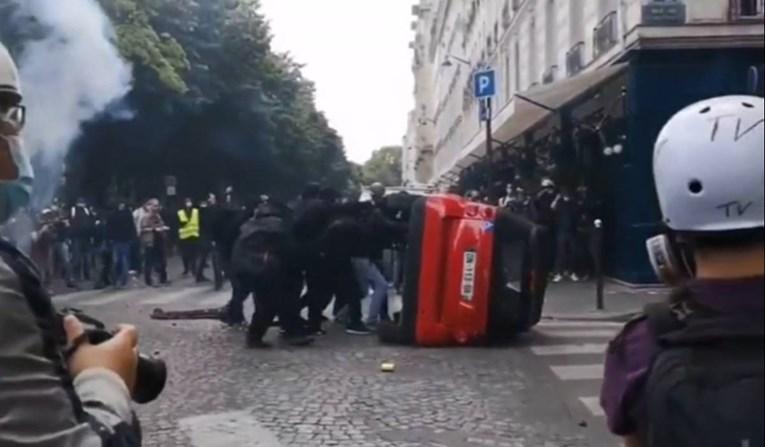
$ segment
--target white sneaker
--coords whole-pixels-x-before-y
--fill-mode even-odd
[[[555,283],[559,283],[563,280],[563,276],[559,274],[557,274],[553,277],[552,281]]]
[[[578,275],[574,273],[575,274],[571,274],[570,279],[574,282],[579,282],[581,280],[579,276]]]

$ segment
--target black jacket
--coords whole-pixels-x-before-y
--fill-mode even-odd
[[[126,243],[131,242],[137,238],[137,233],[134,220],[133,215],[129,209],[125,209],[121,211],[117,210],[112,212],[110,216],[108,217],[106,227],[106,236],[107,240],[120,243]]]

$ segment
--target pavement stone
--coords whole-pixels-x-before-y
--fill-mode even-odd
[[[168,361],[170,372],[168,388],[158,401],[138,408],[146,447],[367,447],[604,447],[602,442],[594,441],[562,400],[559,385],[520,342],[505,347],[437,349],[381,346],[374,337],[350,337],[335,327],[313,347],[298,349],[279,345],[277,330],[269,334],[278,347],[265,351],[246,350],[243,331],[231,329],[213,321],[161,322],[148,319],[154,306],[141,304],[141,299],[151,300],[153,291],[141,289],[142,298],[92,308],[95,316],[108,323],[131,322],[139,327],[142,351],[159,354]],[[182,299],[175,307],[188,308],[205,293],[203,289],[191,289],[187,305]],[[391,361],[398,366],[393,374],[381,373],[381,363]]]
[[[298,350],[282,347],[269,351],[249,351],[244,348],[243,332],[225,329],[215,322],[189,322],[166,328],[141,325],[144,350],[162,352],[171,367],[169,388],[159,401],[139,409],[144,428],[146,445],[150,447],[207,447],[244,445],[261,447],[440,447],[471,447],[492,446],[537,447],[551,441],[557,446],[582,447],[591,445],[563,409],[547,408],[534,388],[534,377],[522,364],[523,356],[513,354],[512,349],[453,349],[431,350],[379,346],[374,338],[351,338],[339,333],[331,333],[312,348]],[[395,374],[381,374],[380,363],[393,360],[398,366]],[[227,421],[235,421],[239,428],[233,435],[225,431]],[[252,442],[241,441],[242,431],[252,436]]]

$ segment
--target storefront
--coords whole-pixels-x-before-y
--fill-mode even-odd
[[[515,182],[532,189],[542,178],[549,177],[568,188],[587,187],[597,206],[597,217],[605,222],[604,253],[608,276],[632,284],[648,284],[657,282],[645,252],[645,240],[661,231],[660,216],[652,178],[653,144],[663,125],[673,114],[693,102],[720,95],[762,93],[761,68],[763,64],[762,49],[712,49],[706,50],[643,50],[631,52],[618,64],[598,69],[576,77],[534,89],[516,98],[512,118],[500,121],[494,136],[503,145],[496,151],[494,160],[487,160],[479,153],[473,156],[482,160],[463,172],[461,184],[475,190],[490,176],[484,171],[494,169],[495,188],[502,188],[503,183]]]

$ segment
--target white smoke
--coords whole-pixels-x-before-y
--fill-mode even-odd
[[[108,18],[95,0],[13,0],[20,7],[19,15],[35,18],[45,31],[45,38],[26,43],[19,60],[20,72],[28,114],[27,126],[24,133],[27,150],[51,172],[58,172],[58,178],[37,178],[38,203],[49,203],[61,181],[60,176],[65,155],[81,131],[81,126],[124,97],[131,90],[132,74],[131,66],[121,58],[115,44],[115,33]]]

